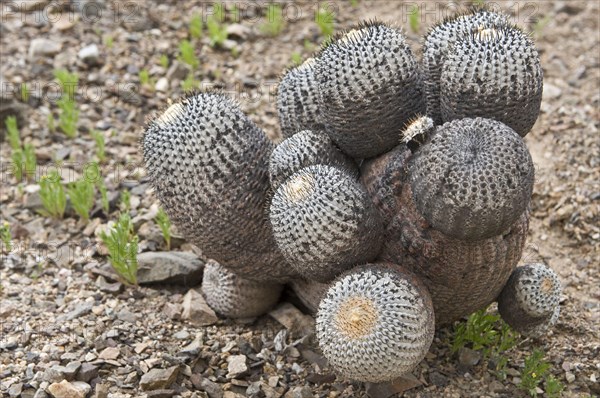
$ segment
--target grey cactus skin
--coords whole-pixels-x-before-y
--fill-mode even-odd
[[[440,101],[440,91],[443,66],[447,59],[449,53],[457,40],[467,37],[480,30],[499,25],[505,25],[509,23],[506,16],[489,11],[484,8],[479,8],[465,14],[460,14],[444,20],[430,29],[425,38],[423,49],[423,68],[427,115],[433,119],[436,124],[443,124]]]
[[[268,162],[273,146],[264,133],[227,97],[212,93],[202,93],[191,95],[172,105],[163,113],[149,123],[142,139],[143,154],[148,173],[156,194],[172,220],[189,240],[200,247],[206,257],[215,259],[222,265],[248,279],[271,282],[284,282],[294,275],[279,252],[272,236],[270,225],[263,213],[269,188]]]
[[[514,223],[501,234],[482,240],[468,241],[452,238],[431,226],[416,208],[411,190],[411,175],[409,166],[414,155],[404,143],[387,153],[367,162],[361,168],[361,181],[385,221],[384,244],[377,260],[400,264],[421,279],[430,292],[434,305],[437,326],[447,325],[486,306],[495,301],[520,259],[528,230],[528,212],[524,211]]]
[[[259,316],[265,313],[275,305],[278,301],[283,288],[282,284],[267,283],[248,280],[241,277],[228,270],[216,262],[212,260],[206,263],[202,283],[202,292],[208,305],[216,312],[224,316],[231,318],[243,318]]]
[[[421,77],[418,64],[403,36],[399,30],[378,22],[361,24],[336,37],[331,44],[322,50],[316,62],[315,77],[318,85],[319,101],[322,111],[326,131],[343,152],[355,158],[369,158],[385,152],[399,143],[399,132],[409,119],[425,111],[425,104],[421,85]]]
[[[539,263],[533,263],[516,268],[511,275],[509,280],[498,298],[498,309],[503,319],[515,330],[528,337],[538,337],[546,333],[550,327],[556,323],[560,312],[559,304],[561,291],[561,285],[557,274],[545,264]]]
[[[318,165],[305,168],[295,173],[278,188],[273,197],[270,208],[270,218],[275,238],[279,248],[290,265],[304,278],[325,283],[352,266],[375,259],[381,246],[382,222],[379,215],[363,187],[350,175],[336,167],[324,165]]]
[[[412,371],[425,356],[432,342],[435,328],[433,308],[429,294],[421,281],[406,270],[396,265],[387,263],[376,263],[357,267],[345,273],[335,280],[321,301],[316,319],[317,338],[323,353],[333,367],[345,377],[362,381],[375,383],[393,380]]]
[[[316,131],[304,130],[282,141],[273,151],[270,158],[269,167],[271,186],[274,190],[290,176],[301,169],[308,166],[320,164],[334,166],[338,167],[352,175],[358,177],[358,170],[356,165],[352,159],[340,151],[329,137],[324,131]]]
[[[482,30],[457,41],[448,55],[442,69],[440,101],[442,118],[444,122],[467,117],[484,117],[497,120],[506,124],[523,137],[529,132],[535,123],[539,114],[542,99],[543,83],[543,74],[538,53],[530,37],[515,26],[505,25]]]
[[[314,76],[315,58],[309,58],[300,65],[287,71],[279,83],[277,97],[277,106],[282,135],[287,138],[303,130],[322,130],[324,126],[322,119],[321,109],[318,102],[318,89]]]
[[[415,153],[411,165],[411,184],[413,196],[417,209],[433,227],[453,238],[471,241],[493,237],[508,229],[520,216],[528,206],[532,193],[534,181],[534,165],[528,150],[520,136],[509,127],[498,121],[480,118],[471,119],[467,118],[453,121],[438,127],[428,143]]]
[[[323,298],[330,286],[330,283],[322,283],[314,281],[302,279],[294,279],[289,284],[290,287],[304,306],[308,309],[311,314],[316,314],[321,300]]]

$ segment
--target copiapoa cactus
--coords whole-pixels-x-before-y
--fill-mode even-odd
[[[328,360],[341,376],[365,382],[388,382],[415,368],[431,344],[434,328],[451,323],[498,300],[500,313],[515,330],[529,336],[541,336],[558,320],[560,284],[555,273],[539,263],[517,268],[529,227],[528,205],[533,191],[533,162],[522,139],[538,117],[542,77],[534,44],[500,14],[480,9],[439,23],[427,34],[423,55],[423,74],[399,29],[378,22],[362,23],[339,35],[311,59],[286,73],[278,90],[278,109],[284,140],[276,147],[231,101],[218,94],[193,94],[174,104],[148,124],[142,144],[149,177],[164,208],[187,237],[220,264],[208,263],[202,289],[210,306],[226,317],[258,316],[277,302],[283,281],[288,283],[309,311],[316,312],[317,341]]]

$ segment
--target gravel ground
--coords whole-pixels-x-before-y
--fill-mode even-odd
[[[183,311],[196,298],[188,292],[203,264],[201,252],[175,234],[171,249],[191,253],[196,269],[185,269],[178,284],[161,283],[133,288],[115,282],[97,235],[119,214],[119,193],[128,190],[141,252],[166,250],[154,218],[159,205],[148,185],[137,144],[146,117],[183,93],[181,83],[189,71],[176,61],[179,41],[188,38],[187,24],[193,12],[208,14],[209,3],[88,1],[24,1],[2,2],[0,73],[3,99],[0,115],[18,114],[22,139],[34,146],[39,166],[30,182],[18,183],[10,174],[8,145],[2,144],[1,220],[10,223],[14,248],[1,255],[0,358],[1,396],[147,397],[355,397],[388,395],[370,387],[336,378],[319,354],[310,332],[313,320],[299,311],[293,297],[287,295],[273,314],[238,322],[216,318],[208,311]],[[509,352],[508,378],[501,382],[482,362],[471,366],[449,352],[450,329],[439,330],[430,351],[411,379],[398,386],[407,397],[501,397],[526,396],[518,387],[524,358],[536,347],[544,349],[552,374],[565,384],[565,397],[587,397],[600,395],[600,241],[599,54],[599,4],[595,1],[500,2],[487,2],[503,9],[533,34],[541,54],[545,85],[541,116],[526,140],[537,168],[530,232],[523,261],[544,260],[558,272],[564,287],[560,321],[551,334],[540,341],[523,340]],[[238,2],[240,21],[229,21],[226,49],[212,49],[206,33],[194,43],[200,64],[194,76],[203,88],[218,87],[238,98],[244,110],[275,139],[279,137],[274,96],[277,80],[295,52],[306,58],[323,38],[314,20],[316,2],[281,3],[287,19],[283,31],[272,38],[263,33],[265,3]],[[60,169],[64,182],[76,180],[89,171],[85,164],[94,160],[93,128],[105,135],[107,160],[101,167],[111,206],[108,215],[97,205],[88,224],[78,219],[69,209],[63,221],[38,215],[40,204],[37,180],[52,167]],[[422,23],[417,34],[408,29],[408,5],[387,1],[358,0],[353,7],[350,1],[323,3],[335,11],[337,31],[362,19],[377,18],[404,26],[416,54],[426,27],[465,4],[420,1]],[[60,67],[80,75],[76,99],[80,110],[78,137],[72,140],[48,127],[48,114],[57,116],[56,85],[51,71]],[[168,262],[170,267],[181,268],[181,261],[150,253],[147,263]],[[19,98],[19,85],[25,82],[31,91],[27,102]],[[138,72],[147,69],[151,82],[141,85]],[[159,62],[163,54],[171,61],[167,70]],[[162,280],[160,275],[149,274],[146,280]]]

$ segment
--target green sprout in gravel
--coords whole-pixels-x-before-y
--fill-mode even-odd
[[[123,190],[120,195],[120,210],[123,212],[128,212],[131,208],[130,200],[131,196],[130,192],[127,190]]]
[[[228,37],[226,24],[224,24],[225,18],[225,10],[223,4],[215,3],[213,7],[213,14],[208,17],[207,22],[207,27],[209,35],[211,47],[218,47],[222,45]]]
[[[263,33],[270,36],[276,36],[283,30],[284,26],[284,20],[281,5],[276,3],[270,3],[267,8],[266,22],[262,24],[260,28]]]
[[[416,4],[411,7],[411,10],[408,15],[409,21],[409,25],[411,29],[414,33],[418,33],[420,28],[420,13],[419,8]]]
[[[114,44],[114,40],[113,36],[109,35],[106,35],[103,41],[105,46],[110,49],[111,48],[112,48]]]
[[[181,83],[182,89],[185,91],[191,91],[199,87],[199,82],[195,80],[193,73],[191,71]]]
[[[524,368],[521,375],[521,382],[518,386],[533,397],[537,397],[537,387],[541,385],[543,381],[546,389],[546,394],[551,397],[558,397],[563,389],[563,385],[550,374],[549,372],[551,365],[544,360],[544,351],[535,348],[534,351],[525,360]]]
[[[137,285],[137,273],[138,265],[137,260],[138,242],[138,238],[134,231],[134,227],[128,214],[122,214],[109,233],[103,230],[100,234],[101,239],[108,249],[109,253],[109,260],[111,265],[124,282],[131,285]]]
[[[160,208],[155,218],[155,220],[159,227],[161,231],[166,244],[167,250],[170,250],[171,246],[171,231],[170,233],[171,225],[171,221],[166,213],[163,208]]]
[[[194,46],[191,42],[187,40],[180,41],[179,48],[180,54],[178,58],[180,61],[187,64],[194,70],[199,66],[199,62],[197,58],[196,58]]]
[[[301,64],[302,62],[302,57],[301,53],[297,52],[293,52],[291,55],[291,60],[292,66],[297,66]]]
[[[160,64],[165,70],[168,69],[169,65],[169,59],[167,55],[166,54],[162,54],[159,61]]]
[[[29,144],[22,145],[16,119],[13,115],[6,118],[5,123],[7,131],[7,139],[12,150],[11,159],[13,168],[12,173],[18,181],[22,180],[24,173],[28,180],[32,180],[35,175],[37,161],[33,145]]]
[[[10,224],[9,226],[8,222],[3,222],[0,226],[0,242],[1,240],[3,246],[1,251],[0,252],[4,251],[9,252],[12,250],[12,237],[10,229]]]
[[[154,87],[154,82],[152,78],[151,78],[148,70],[144,68],[138,73],[139,80],[142,85],[150,87],[152,90]]]
[[[61,178],[57,171],[54,170],[47,175],[42,176],[40,183],[40,196],[44,209],[40,210],[41,215],[50,216],[59,219],[63,218],[66,206],[66,194],[63,186],[61,182]]]
[[[59,128],[70,138],[74,138],[77,134],[77,125],[79,117],[79,112],[75,100],[75,93],[78,83],[78,75],[75,73],[70,73],[64,69],[54,70],[54,76],[58,81],[63,93],[57,104],[61,112],[59,116]]]
[[[96,184],[101,196],[101,205],[103,210],[106,215],[110,214],[109,213],[110,204],[108,198],[107,189],[103,179],[99,178]]]
[[[21,100],[22,102],[27,103],[29,102],[29,89],[26,83],[21,83],[20,88],[20,94]]]
[[[203,36],[202,35],[203,24],[201,16],[197,14],[194,14],[190,20],[189,26],[189,30],[190,36],[194,39],[199,39]]]
[[[333,35],[334,31],[334,26],[335,14],[333,10],[329,10],[324,7],[319,7],[319,8],[315,16],[315,21],[320,29],[321,35],[327,39]]]
[[[56,131],[54,115],[53,117],[52,113],[49,113],[47,118],[48,130],[52,133],[54,133]]]
[[[5,119],[5,124],[7,132],[7,136],[10,147],[14,150],[20,149],[21,145],[20,135],[17,124],[17,120],[15,116],[10,116]]]
[[[94,184],[86,178],[83,178],[68,185],[67,192],[70,199],[71,205],[75,211],[83,220],[87,221],[89,220],[90,212],[94,204],[95,193]]]
[[[96,145],[96,156],[98,160],[98,162],[103,163],[104,163],[106,159],[105,146],[105,138],[103,133],[99,131],[95,130],[91,130],[90,134],[94,140]]]

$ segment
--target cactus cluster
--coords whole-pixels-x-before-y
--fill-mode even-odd
[[[498,300],[501,315],[517,330],[528,335],[541,335],[557,320],[559,309],[560,284],[555,274],[543,265],[518,267],[529,225],[528,209],[533,187],[534,171],[532,160],[522,137],[529,132],[539,113],[542,76],[539,59],[532,41],[504,16],[481,8],[446,20],[432,28],[425,38],[422,63],[416,59],[399,28],[376,22],[362,23],[335,37],[328,45],[303,64],[286,72],[279,86],[277,106],[284,140],[276,145],[231,101],[217,93],[193,93],[170,107],[148,124],[142,140],[144,159],[157,196],[180,229],[211,258],[218,262],[207,265],[202,289],[208,304],[225,317],[257,316],[276,303],[284,283],[289,283],[305,306],[316,315],[316,333],[320,347],[332,366],[343,376],[361,381],[380,382],[394,379],[414,369],[429,349],[435,328],[453,322]]]

